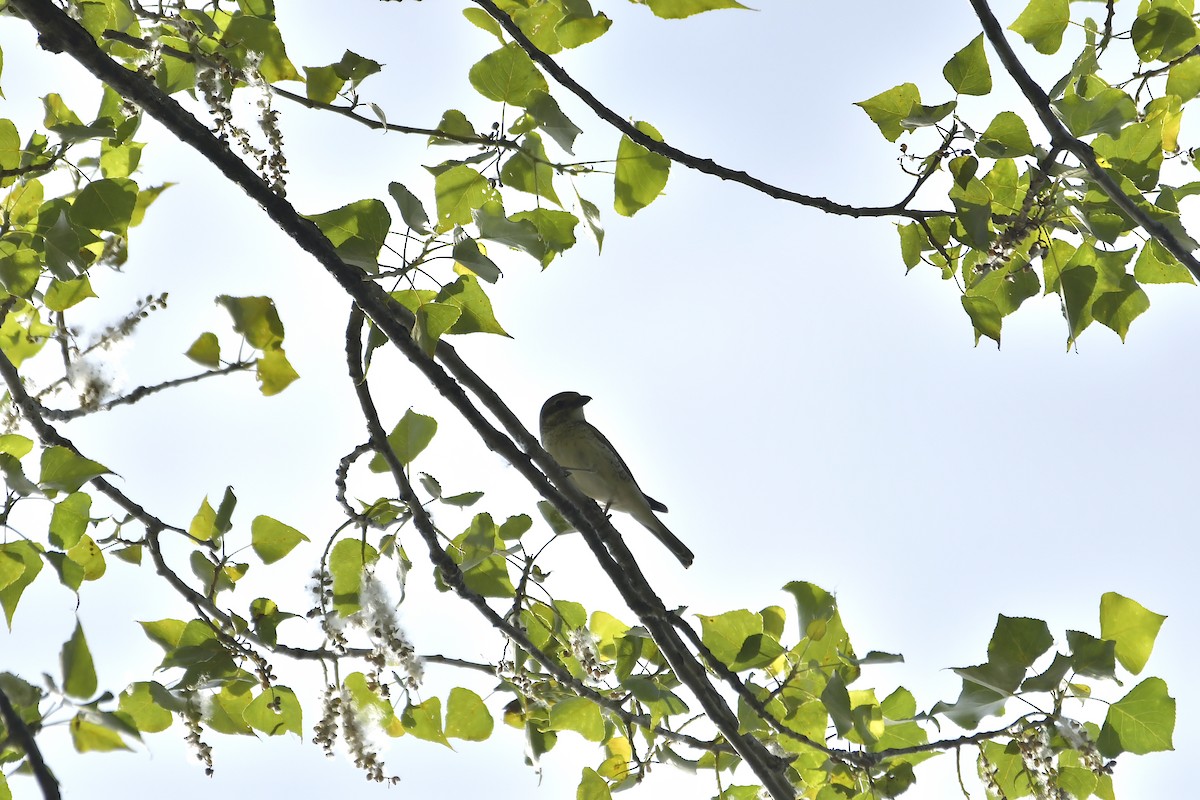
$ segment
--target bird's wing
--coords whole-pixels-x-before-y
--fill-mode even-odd
[[[662,512],[667,512],[667,507],[662,503],[649,497],[641,488],[620,453],[600,430],[590,423],[585,422],[603,445],[613,454],[630,480],[646,500],[652,510]]]

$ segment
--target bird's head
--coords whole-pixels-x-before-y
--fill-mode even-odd
[[[593,398],[571,391],[565,391],[551,397],[543,404],[540,414],[540,423],[543,428],[549,423],[565,421],[584,418],[583,407]]]

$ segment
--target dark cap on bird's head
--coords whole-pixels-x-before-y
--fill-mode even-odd
[[[543,404],[540,414],[540,420],[543,424],[548,418],[566,412],[570,412],[581,408],[590,401],[591,397],[572,391],[565,391],[552,396]]]

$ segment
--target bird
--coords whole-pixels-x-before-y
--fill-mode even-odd
[[[603,505],[605,513],[612,509],[627,513],[651,532],[687,568],[694,562],[694,553],[664,525],[653,512],[667,512],[667,506],[643,493],[625,462],[610,442],[599,430],[586,420],[583,408],[593,398],[573,391],[565,391],[554,395],[543,404],[540,414],[540,433],[543,446],[568,474],[575,486],[585,494]]]

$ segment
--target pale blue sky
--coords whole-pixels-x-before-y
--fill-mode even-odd
[[[1070,355],[1056,299],[1038,298],[1005,324],[1003,350],[974,342],[954,286],[929,269],[905,275],[891,221],[836,219],[676,167],[664,197],[629,222],[612,213],[608,178],[582,181],[580,191],[603,207],[608,234],[601,258],[586,240],[545,271],[514,255],[492,296],[499,319],[515,339],[466,339],[457,347],[532,427],[544,397],[567,388],[593,395],[588,415],[616,442],[648,491],[672,508],[665,521],[697,552],[696,565],[685,572],[632,521],[616,518],[668,602],[701,613],[790,603],[778,586],[803,579],[836,591],[856,648],[902,652],[907,664],[867,670],[860,688],[908,686],[922,709],[957,696],[959,681],[947,668],[982,662],[996,614],[1044,617],[1058,637],[1067,627],[1098,633],[1098,598],[1113,589],[1169,616],[1146,672],[1166,678],[1185,724],[1198,696],[1189,680],[1196,657],[1193,533],[1196,371],[1185,343],[1200,334],[1193,287],[1151,287],[1152,310],[1134,323],[1127,344],[1097,325]],[[287,330],[287,352],[303,378],[277,398],[262,399],[247,376],[193,388],[65,428],[84,452],[120,473],[124,489],[166,519],[187,521],[203,496],[237,488],[241,521],[269,513],[322,541],[336,519],[331,475],[336,459],[364,437],[340,362],[346,301],[313,261],[271,229],[262,213],[147,123],[146,183],[175,180],[134,240],[125,274],[95,279],[110,318],[136,296],[171,290],[171,308],[151,319],[114,368],[132,386],[192,371],[180,354],[202,330],[230,331],[216,294],[274,295]],[[978,31],[966,0],[941,4],[935,21],[909,3],[816,4],[766,0],[753,12],[720,12],[669,24],[626,2],[599,6],[616,21],[610,34],[560,62],[620,114],[650,121],[675,145],[796,190],[865,205],[891,203],[908,189],[889,145],[854,103],[903,81],[917,82],[927,103],[951,98],[940,67]],[[468,87],[466,69],[494,45],[449,3],[359,3],[328,19],[311,0],[281,4],[281,23],[296,65],[330,64],[347,48],[388,64],[361,92],[395,122],[430,126],[452,106],[486,129],[496,111]],[[149,740],[149,755],[82,756],[51,746],[66,797],[116,797],[168,786],[176,799],[354,791],[379,797],[344,759],[328,761],[307,741],[248,742],[212,735],[218,775],[209,781],[184,750],[179,725]],[[415,138],[384,136],[277,101],[284,115],[293,202],[306,213],[386,194],[386,182],[399,179],[431,203],[432,181],[418,166],[447,156]],[[446,749],[405,738],[383,754],[413,796],[571,797],[581,768],[600,759],[566,735],[543,762],[542,784],[521,762],[521,737],[510,730],[489,744]],[[443,429],[423,464],[451,491],[487,489],[479,509],[498,516],[532,510],[534,497],[497,458],[468,440],[413,370],[384,355],[372,370],[388,420],[410,407],[439,418]],[[113,563],[128,579],[86,587],[82,611],[103,683],[115,690],[146,673],[159,654],[135,626],[104,615],[150,619],[187,612],[141,591],[131,568]],[[70,82],[87,98],[87,80],[60,56],[28,55],[29,35],[7,18],[2,24],[4,116],[41,120],[36,97]],[[460,605],[417,586],[428,572],[417,568],[402,615],[419,649],[487,660],[495,644]],[[72,624],[73,597],[44,579],[27,598],[0,650],[31,678],[55,657]],[[1175,753],[1121,759],[1115,775],[1118,797],[1166,796],[1184,782],[1196,728],[1179,724]],[[568,538],[549,554],[562,573],[559,596],[616,609],[580,541]],[[617,139],[562,91],[551,89],[585,134],[576,150],[581,158],[611,158]],[[913,798],[959,797],[949,756],[921,766]],[[265,588],[294,611],[307,608],[303,586],[318,548],[297,551],[293,582]],[[970,119],[982,126],[1002,107],[1027,113],[991,58],[1000,98],[980,101]],[[320,675],[276,659],[276,672],[303,695]],[[712,784],[689,784],[656,772],[641,797],[675,786],[709,797]],[[996,2],[997,15],[1009,23],[1023,4]],[[460,677],[431,674],[431,691]],[[306,703],[306,729],[316,720],[315,703]],[[57,77],[23,83],[48,67]],[[39,599],[55,612],[29,614]]]

